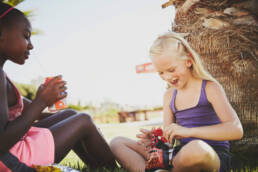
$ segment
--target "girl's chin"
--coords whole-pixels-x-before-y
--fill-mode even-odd
[[[173,88],[178,89],[178,85],[173,84],[169,83],[168,84],[169,86]]]
[[[23,61],[15,62],[20,65],[21,65],[25,64],[25,60]]]

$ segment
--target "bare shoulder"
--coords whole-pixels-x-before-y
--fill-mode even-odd
[[[171,100],[173,94],[175,90],[175,89],[171,87],[172,88],[167,89],[164,94],[164,101],[166,99]]]
[[[207,99],[211,102],[215,99],[216,99],[220,97],[225,97],[225,95],[226,97],[225,92],[222,86],[217,82],[211,81],[207,81],[206,87],[205,88]]]
[[[173,94],[173,93],[175,89],[174,88],[170,88],[166,90],[163,97],[163,106],[166,107],[170,104]]]

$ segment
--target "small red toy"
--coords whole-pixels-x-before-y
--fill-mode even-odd
[[[168,170],[172,168],[172,165],[170,165],[169,158],[169,153],[170,153],[167,139],[163,136],[163,130],[160,128],[156,128],[158,129],[153,130],[153,135],[151,139],[151,149],[149,152],[149,156],[147,162],[146,160],[145,172],[152,172],[158,169],[166,169]]]

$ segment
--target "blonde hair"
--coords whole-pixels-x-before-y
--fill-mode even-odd
[[[206,80],[217,82],[215,78],[211,76],[211,74],[205,70],[202,64],[201,60],[199,56],[190,46],[188,42],[177,33],[170,31],[158,37],[154,42],[151,47],[149,52],[150,54],[150,58],[152,59],[163,54],[167,52],[172,53],[175,48],[179,54],[180,52],[180,59],[185,60],[189,59],[192,63],[192,73],[194,77]]]

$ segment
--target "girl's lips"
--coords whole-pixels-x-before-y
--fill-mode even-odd
[[[176,85],[178,83],[178,79],[176,79],[170,82],[172,85]]]
[[[25,53],[25,59],[28,59],[30,54],[31,53]]]

